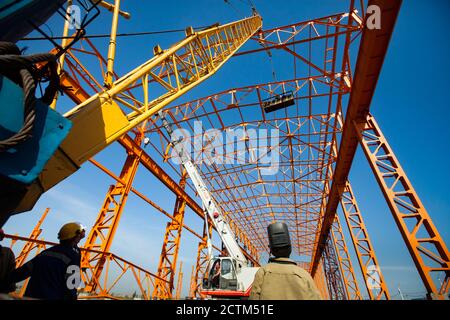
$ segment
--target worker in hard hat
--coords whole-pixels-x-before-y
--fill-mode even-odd
[[[31,277],[24,295],[27,297],[39,299],[58,300],[77,300],[77,288],[81,285],[80,268],[81,256],[78,244],[85,236],[85,229],[80,223],[74,222],[63,225],[58,234],[59,244],[47,249],[15,271],[10,280],[15,283],[22,281],[29,277]]]
[[[316,286],[310,274],[305,270],[299,267],[293,260],[289,259],[291,252],[291,245],[288,228],[285,223],[277,222],[268,226],[268,233],[270,253],[274,256],[269,259],[269,263],[258,270],[255,276],[250,295],[250,300],[320,300],[321,298]]]
[[[16,289],[14,284],[9,282],[8,280],[15,268],[15,256],[12,250],[8,247],[4,247],[0,245],[0,293],[6,294],[12,292]],[[0,242],[4,240],[5,236],[3,229],[0,229]]]

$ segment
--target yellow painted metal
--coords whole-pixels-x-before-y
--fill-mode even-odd
[[[113,82],[114,68],[114,64],[116,48],[116,43],[118,24],[118,19],[120,11],[120,0],[115,0],[115,4],[112,9],[113,11],[113,17],[111,29],[109,47],[108,51],[107,64],[107,71],[105,75],[104,85],[107,89],[111,88]]]
[[[93,96],[64,115],[73,122],[73,127],[67,138],[47,164],[38,180],[34,182],[20,204],[15,208],[14,213],[30,210],[41,194],[62,180],[75,172],[80,166],[84,162],[135,127],[212,75],[254,34],[262,27],[262,20],[260,16],[252,17],[224,25],[210,28],[193,34],[127,74],[113,83],[111,88]],[[150,100],[148,104],[129,97],[124,92],[133,87],[147,77],[149,78],[148,85],[142,86],[146,91]]]
[[[111,12],[114,12],[115,7],[116,6],[105,1],[100,1],[98,5],[106,9]],[[130,19],[131,18],[131,14],[127,12],[120,10],[119,9],[119,14],[126,19]]]
[[[70,19],[66,19],[64,24],[63,33],[63,38],[61,42],[61,48],[65,48],[69,39],[67,38],[68,36],[68,32],[70,23]],[[59,63],[57,67],[58,74],[60,75],[62,70],[63,70],[65,57],[66,53],[63,53],[59,59]],[[58,98],[58,92],[57,92],[50,106],[52,109],[56,109],[56,105]],[[66,5],[67,5],[66,13],[67,17],[69,14],[67,11],[72,4],[73,2],[72,0],[68,0]]]

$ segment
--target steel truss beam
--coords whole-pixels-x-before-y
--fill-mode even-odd
[[[355,120],[364,120],[369,112],[370,105],[394,27],[400,8],[402,0],[370,0],[368,5],[377,5],[381,11],[381,20],[382,28],[371,30],[365,27],[362,36],[356,66],[341,139],[338,156],[333,176],[331,189],[329,195],[328,201],[314,252],[310,272],[314,275],[317,269],[320,259],[325,248],[330,231],[335,218],[336,212],[341,196],[346,184],[353,159],[355,155],[358,143],[357,133],[353,126]]]
[[[349,300],[361,300],[362,298],[354,271],[352,262],[349,253],[345,239],[338,216],[336,214],[336,219],[333,225],[332,230],[333,235],[334,245],[336,252],[337,259],[339,263],[339,268],[342,274],[342,278],[346,292],[346,296],[347,296]]]
[[[390,299],[390,297],[387,286],[370,239],[369,234],[360,211],[353,191],[349,182],[347,182],[341,199],[341,205],[357,257],[370,299],[374,300],[378,300],[383,298]]]
[[[324,261],[325,277],[327,281],[328,291],[331,300],[347,300],[346,290],[344,284],[340,270],[334,246],[334,240],[329,238],[327,244],[325,248],[323,257]]]
[[[111,185],[105,197],[103,204],[96,221],[93,226],[85,243],[85,248],[90,249],[97,250],[101,252],[109,252],[124,208],[130,192],[138,167],[140,163],[139,154],[130,153],[127,157],[118,180],[115,185]],[[91,255],[88,253],[84,255],[82,263],[83,267],[93,270],[92,274],[86,285],[85,291],[92,293],[96,291],[106,259],[103,255]],[[142,140],[142,134],[138,134],[133,142],[139,145]]]
[[[367,158],[407,247],[425,287],[430,299],[444,299],[448,296],[450,285],[450,255],[447,247],[404,171],[373,116],[369,114],[364,122],[354,122],[355,130],[358,134],[359,141]],[[439,284],[437,275],[442,274],[442,283]]]

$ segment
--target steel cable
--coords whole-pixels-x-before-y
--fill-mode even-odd
[[[0,42],[0,74],[8,78],[23,88],[24,94],[24,122],[20,130],[7,139],[0,141],[0,152],[3,152],[25,141],[31,137],[36,116],[36,112],[35,108],[37,99],[35,96],[36,86],[38,79],[38,70],[35,66],[36,63],[48,62],[48,73],[46,76],[49,80],[49,84],[46,89],[44,94],[40,100],[47,104],[51,103],[59,87],[59,78],[57,74],[57,63],[54,55],[49,53],[41,54],[36,54],[27,56],[21,55],[21,51],[14,43],[6,42]],[[8,106],[4,105],[2,107],[6,108]],[[41,72],[46,69],[40,69]]]

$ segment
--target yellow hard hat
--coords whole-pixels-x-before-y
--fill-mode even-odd
[[[61,240],[66,240],[74,238],[76,236],[86,229],[85,228],[81,223],[75,222],[71,222],[62,226],[62,227],[58,233],[58,239]]]

